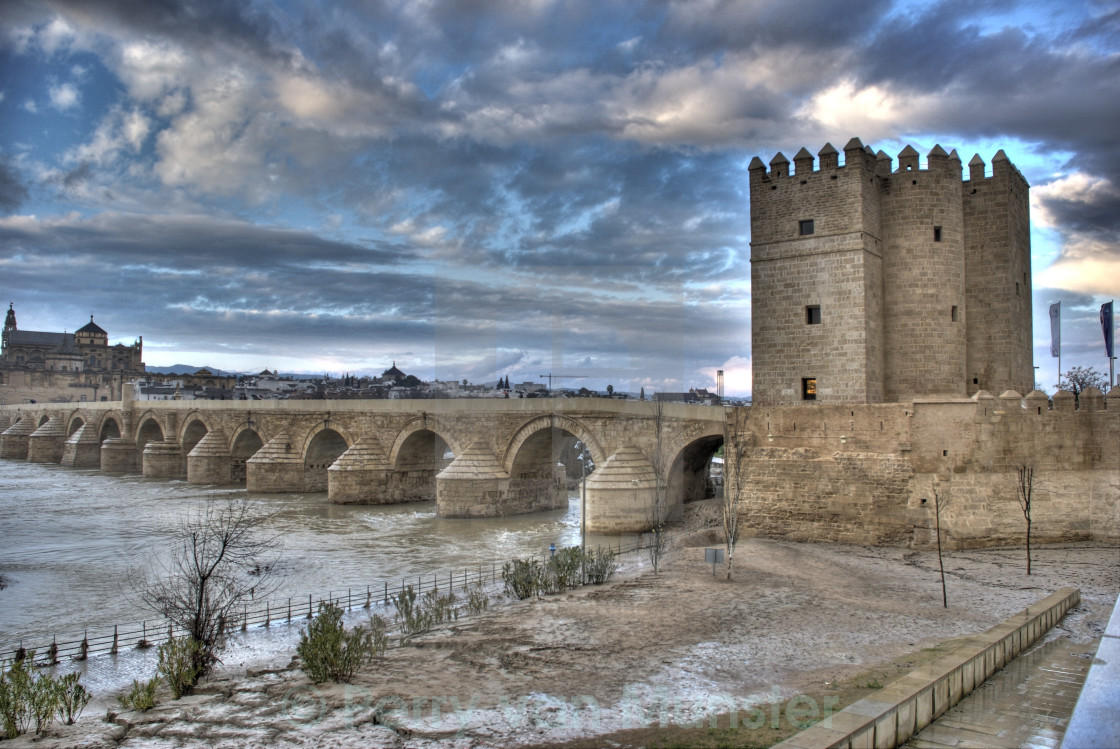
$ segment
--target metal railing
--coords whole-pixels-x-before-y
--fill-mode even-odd
[[[411,585],[417,594],[436,589],[449,591],[464,590],[473,585],[480,585],[487,591],[502,583],[501,566],[509,559],[456,571],[426,573],[390,581],[385,579],[369,584],[328,591],[326,596],[314,594],[253,602],[244,606],[230,625],[232,631],[287,624],[312,618],[321,604],[328,603],[342,607],[348,612],[357,608],[369,610],[375,606],[389,607],[393,596]],[[101,627],[42,638],[31,636],[20,639],[17,645],[4,647],[0,652],[0,667],[34,650],[37,663],[49,665],[66,660],[81,661],[95,655],[115,655],[131,649],[144,650],[185,634],[186,630],[165,619],[150,619],[135,623]],[[608,544],[607,549],[618,555],[633,553],[645,548],[642,536],[627,542],[620,540],[617,545]]]

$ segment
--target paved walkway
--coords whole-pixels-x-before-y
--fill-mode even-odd
[[[1001,749],[1038,748],[1058,749],[1098,645],[1094,643],[1077,645],[1062,637],[1036,647],[1015,659],[971,694],[904,745],[912,749],[940,749],[947,747],[974,749]]]

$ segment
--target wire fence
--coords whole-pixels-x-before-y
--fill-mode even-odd
[[[504,560],[455,571],[425,573],[392,580],[381,580],[367,585],[328,591],[326,596],[314,594],[253,602],[244,606],[229,627],[233,630],[284,625],[313,618],[320,605],[329,603],[349,611],[391,605],[393,595],[401,593],[410,585],[418,595],[430,590],[465,591],[474,584],[490,593],[500,584],[504,585],[501,574]],[[96,655],[116,655],[131,649],[143,650],[184,635],[187,631],[166,619],[151,619],[136,623],[100,627],[41,638],[30,636],[0,650],[0,666],[4,666],[32,651],[39,663],[53,664],[67,659],[81,661]],[[617,555],[633,553],[646,548],[643,535],[631,540],[608,545],[607,550]]]

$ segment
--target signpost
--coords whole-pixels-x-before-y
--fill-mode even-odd
[[[724,562],[725,549],[713,548],[705,548],[705,562],[713,564],[713,577],[716,573],[716,565]]]

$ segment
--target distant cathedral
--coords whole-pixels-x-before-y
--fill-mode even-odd
[[[6,386],[0,396],[9,403],[36,399],[29,396],[38,394],[42,400],[86,400],[88,395],[95,395],[98,400],[119,399],[122,383],[146,371],[142,357],[142,337],[132,345],[118,344],[109,346],[107,332],[95,323],[92,314],[89,322],[73,333],[65,333],[19,330],[14,305],[10,304],[5,319],[0,350],[0,385]]]

